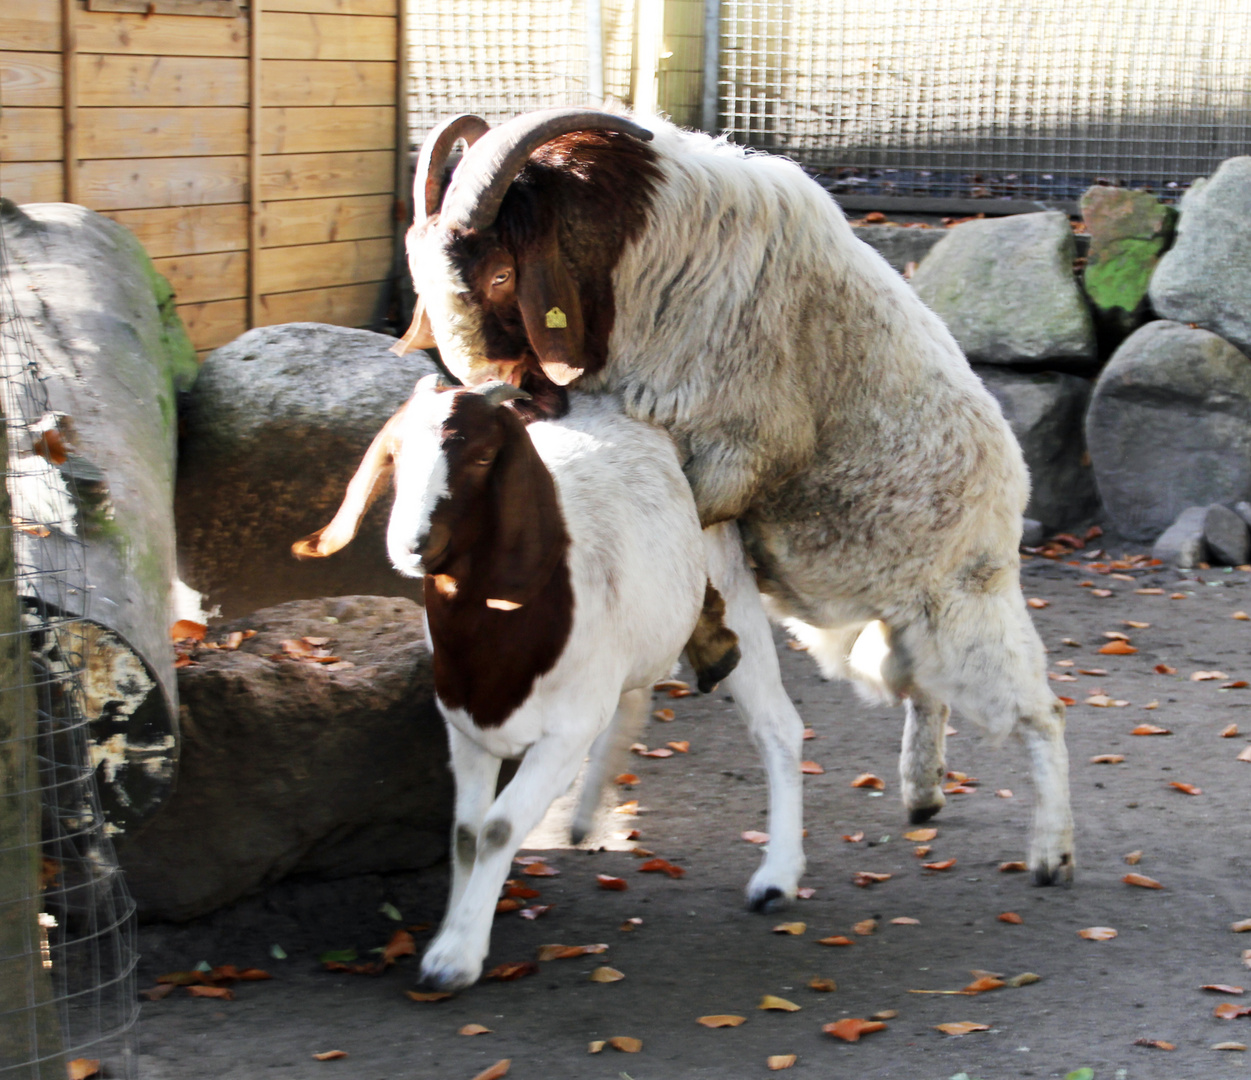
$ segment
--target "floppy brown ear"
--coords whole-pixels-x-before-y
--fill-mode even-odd
[[[436,343],[428,316],[420,297],[418,297],[414,310],[413,318],[408,332],[389,350],[395,354],[401,356],[418,349],[427,349],[436,347]]]
[[[585,364],[583,315],[577,285],[565,266],[554,231],[525,258],[519,260],[517,271],[517,297],[529,341],[547,377],[557,385],[566,385],[581,374]]]
[[[519,606],[527,603],[540,593],[567,550],[569,542],[553,479],[534,447],[521,420],[509,409],[499,406],[508,435],[491,472],[490,489],[494,504],[496,529],[487,586],[488,599]]]
[[[327,526],[296,541],[291,548],[294,557],[302,560],[327,557],[345,546],[355,537],[361,519],[389,480],[394,468],[394,457],[399,447],[401,423],[408,407],[407,403],[389,419],[370,444],[359,467],[349,484],[340,508]]]

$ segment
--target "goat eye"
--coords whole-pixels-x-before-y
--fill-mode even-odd
[[[492,464],[495,456],[493,453],[481,455],[481,457],[474,463],[479,466],[488,466]]]
[[[507,283],[511,277],[511,271],[505,270],[499,273],[493,278],[491,283],[493,287],[500,287]]]

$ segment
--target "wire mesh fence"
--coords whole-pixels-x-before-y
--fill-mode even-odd
[[[721,0],[721,122],[737,141],[790,156],[826,174],[836,192],[910,196],[1070,200],[1099,180],[1152,190],[1169,200],[1223,159],[1245,152],[1251,137],[1251,51],[1246,48],[1251,2],[1243,0],[956,0]]]
[[[76,493],[72,482],[56,467],[59,417],[51,409],[39,373],[37,353],[5,272],[9,255],[0,229],[0,400],[6,485],[0,496],[0,771],[0,1076],[8,1080],[62,1080],[70,1074],[133,1078],[137,1075],[134,906],[124,886],[99,801],[82,680],[89,660],[86,627],[78,614],[86,608],[84,546],[76,535]]]

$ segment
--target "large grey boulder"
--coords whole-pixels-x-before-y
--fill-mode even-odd
[[[1153,540],[1187,508],[1251,499],[1251,359],[1217,335],[1170,321],[1155,321],[1137,330],[1118,348],[1096,383],[1086,421],[1086,436],[1099,495],[1116,529],[1129,539]]]
[[[1047,360],[1092,361],[1097,355],[1092,317],[1073,275],[1076,246],[1066,215],[1057,211],[1039,213],[972,221],[953,227],[921,263],[911,280],[920,297],[942,317],[971,361],[1007,365],[1036,365]]]
[[[1073,525],[1097,511],[1099,504],[1092,471],[1086,459],[1083,423],[1091,388],[1088,381],[1076,376],[1052,372],[1028,374],[990,366],[978,366],[974,369],[998,402],[1020,445],[1030,472],[1031,494],[1025,515],[1052,529]]]
[[[1188,507],[1177,518],[1155,541],[1152,551],[1153,558],[1182,567],[1194,567],[1207,560],[1207,547],[1204,528],[1208,507]]]
[[[1204,536],[1211,562],[1223,565],[1234,566],[1246,564],[1251,553],[1251,536],[1246,522],[1233,510],[1218,503],[1208,507],[1204,520]]]
[[[329,523],[372,437],[410,394],[417,379],[437,369],[422,351],[398,357],[389,351],[395,339],[375,333],[313,323],[298,323],[254,329],[208,356],[188,402],[181,445],[176,503],[180,566],[186,582],[206,595],[205,606],[230,617],[291,599],[353,594],[421,596],[421,582],[399,577],[386,559],[384,536],[390,499],[383,496],[365,518],[355,542],[329,559],[298,563],[290,554],[291,542]]]
[[[1157,267],[1150,286],[1150,299],[1157,313],[1166,318],[1199,325],[1220,335],[1243,350],[1251,353],[1251,155],[1225,160],[1208,180],[1197,182],[1183,198],[1176,242]]]
[[[853,225],[853,231],[857,237],[875,249],[896,270],[903,273],[909,263],[919,264],[946,235],[946,231],[942,229],[883,224]]]
[[[208,640],[220,641],[232,630],[258,632],[236,650],[198,650],[194,666],[179,669],[179,688],[183,705],[183,747],[177,788],[161,813],[119,845],[119,857],[143,915],[180,921],[203,914],[291,873],[337,876],[421,868],[446,854],[452,791],[443,726],[434,705],[430,659],[424,643],[420,608],[408,599],[361,596],[291,602],[212,628]],[[325,648],[353,667],[341,667],[284,658],[283,641],[329,638]]]

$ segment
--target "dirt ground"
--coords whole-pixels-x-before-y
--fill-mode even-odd
[[[625,851],[548,850],[558,877],[529,879],[552,909],[536,921],[497,916],[489,965],[533,959],[540,944],[608,943],[605,954],[544,962],[537,974],[511,982],[486,982],[438,1004],[411,1001],[418,960],[409,956],[379,976],[327,973],[316,960],[324,950],[382,946],[397,926],[438,922],[446,871],[325,883],[289,882],[198,923],[141,927],[141,987],[202,962],[266,968],[273,981],[236,984],[234,1001],[196,999],[179,990],[141,1010],[141,1075],[149,1080],[471,1078],[500,1059],[511,1059],[510,1078],[731,1078],[767,1076],[769,1055],[797,1054],[794,1077],[1011,1080],[1093,1070],[1094,1080],[1251,1080],[1251,1052],[1212,1050],[1220,1042],[1251,1043],[1251,1017],[1217,1019],[1215,1005],[1251,1001],[1200,989],[1205,983],[1251,987],[1251,936],[1231,933],[1232,922],[1251,918],[1251,764],[1236,759],[1251,742],[1251,687],[1222,687],[1251,677],[1251,622],[1231,617],[1251,607],[1251,572],[1156,569],[1114,576],[1093,571],[1082,553],[1077,566],[1034,558],[1023,564],[1026,595],[1050,602],[1034,614],[1047,648],[1056,691],[1078,701],[1067,713],[1079,869],[1072,888],[1033,888],[1024,874],[999,872],[1000,863],[1025,857],[1031,787],[1021,747],[991,748],[954,716],[948,766],[979,778],[975,793],[950,795],[926,861],[956,860],[948,871],[923,870],[898,801],[897,756],[902,710],[866,709],[845,686],[824,682],[804,654],[781,647],[786,683],[815,736],[805,750],[826,771],[806,778],[808,885],[817,891],[782,915],[748,914],[740,897],[760,852],[740,834],[764,828],[764,775],[732,705],[722,694],[656,701],[676,714],[672,723],[651,722],[648,745],[687,739],[690,753],[629,762],[638,786],[618,796],[642,803],[638,817],[614,816],[612,830],[639,829],[639,844],[686,869],[682,879],[638,871],[642,861]],[[885,1028],[848,1044],[821,1032],[823,1023],[891,1010]],[[1040,981],[971,996],[913,993],[963,988],[985,970],[1008,977],[1033,972]],[[588,1043],[618,1036],[641,1039],[640,1051],[588,1053]],[[1133,655],[1099,655],[1108,631],[1131,636]],[[709,1030],[695,1021],[707,1014],[738,1014],[741,1027]],[[987,1025],[989,1030],[951,1037],[934,1026],[961,1020]],[[883,796],[850,784],[863,771],[886,779]],[[619,982],[595,984],[587,976],[602,963],[625,973]],[[851,882],[857,870],[888,873],[891,880],[862,889]],[[794,1012],[758,1010],[766,993],[800,1005]],[[623,876],[629,891],[601,891],[596,874]],[[1131,870],[1158,880],[1160,891],[1123,884]],[[1115,927],[1115,940],[1083,940],[1079,929]],[[772,932],[786,919],[807,924],[798,936]],[[1170,735],[1132,736],[1144,722],[1167,728]],[[833,993],[810,989],[814,976],[836,980]],[[1085,701],[1100,689],[1115,704],[1096,708]],[[846,935],[853,946],[822,946],[829,935]],[[471,1022],[492,1030],[472,1037],[457,1032]],[[312,1054],[342,1050],[347,1057],[320,1063]],[[876,932],[858,935],[852,926],[876,918]],[[1105,753],[1125,756],[1120,764],[1089,763]],[[1227,677],[1193,682],[1197,671],[1220,671]],[[1174,780],[1202,789],[1192,796],[1169,786]],[[1137,1040],[1165,1040],[1176,1049],[1137,1045]],[[378,910],[393,904],[403,923]]]

